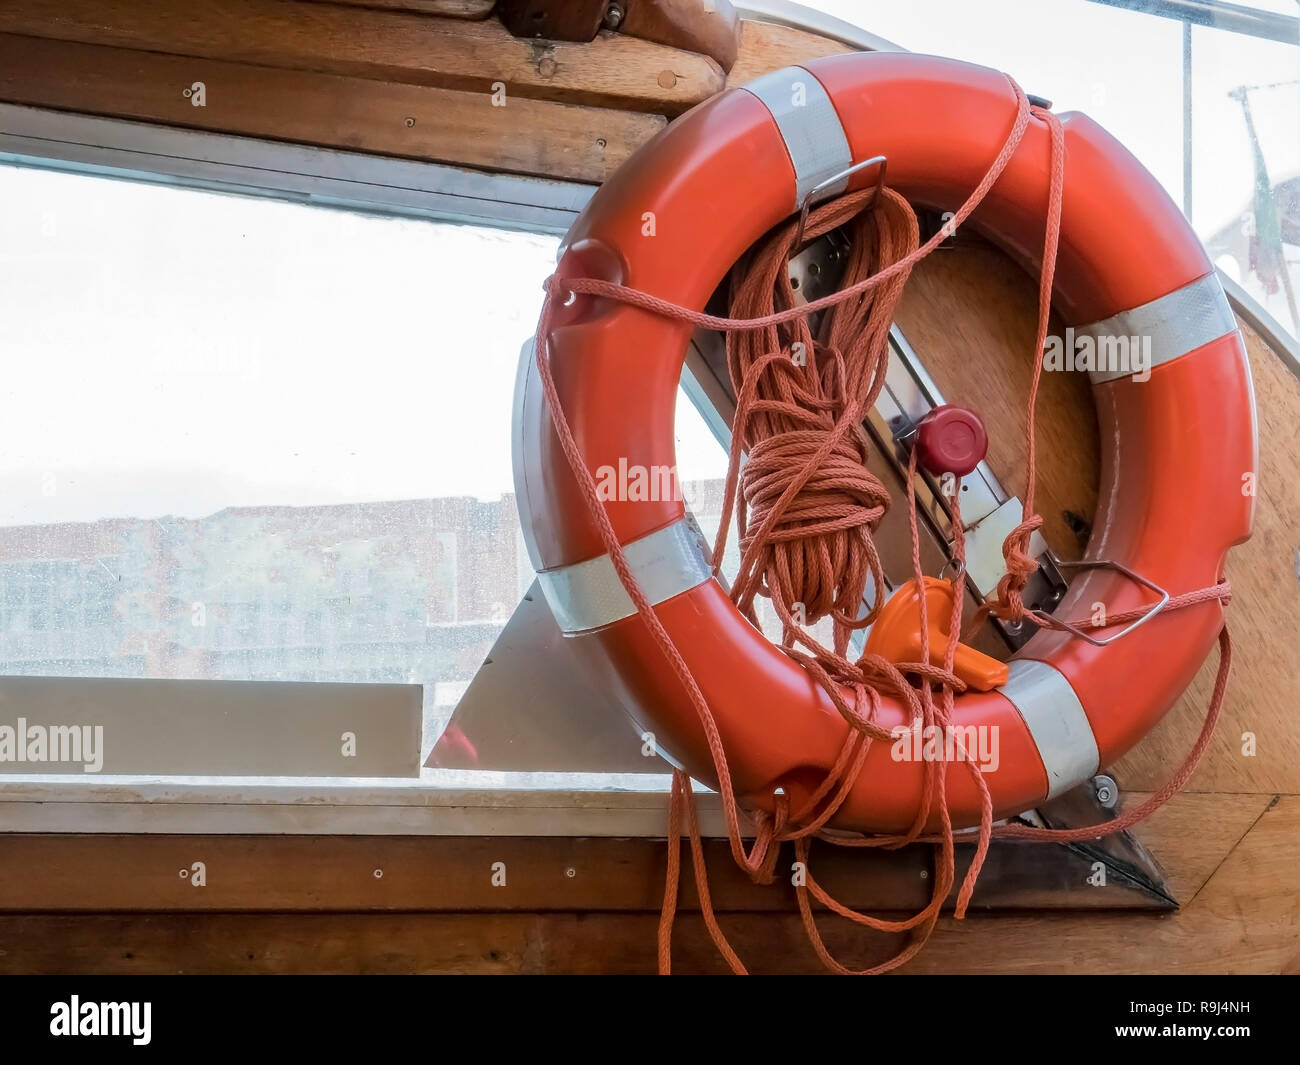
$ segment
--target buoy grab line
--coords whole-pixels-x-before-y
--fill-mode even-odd
[[[871,623],[881,603],[862,619],[857,614],[868,579],[884,588],[882,565],[871,534],[891,501],[883,484],[867,468],[868,440],[862,424],[885,383],[889,330],[909,272],[947,237],[942,230],[920,245],[917,219],[909,203],[891,187],[845,193],[808,213],[803,240],[849,226],[852,238],[843,289],[796,306],[787,269],[795,238],[795,219],[780,226],[733,271],[729,318],[706,314],[617,282],[591,277],[548,278],[534,346],[537,371],[561,448],[619,580],[670,669],[691,702],[708,744],[733,859],[757,883],[772,883],[781,843],[792,842],[799,873],[794,879],[798,908],[812,946],[825,966],[838,973],[883,973],[914,958],[931,934],[956,880],[954,828],[947,798],[947,748],[924,765],[921,801],[905,833],[848,835],[823,830],[849,794],[873,743],[896,738],[875,720],[884,694],[906,705],[914,728],[946,727],[965,683],[954,671],[964,603],[965,559],[958,481],[951,496],[956,589],[941,664],[932,664],[926,597],[919,596],[921,651],[918,662],[895,662],[870,653],[848,658],[852,632]],[[718,573],[733,515],[742,554],[730,595],[737,608],[756,625],[755,599],[768,598],[782,624],[781,649],[816,681],[849,727],[835,764],[798,809],[778,790],[770,811],[749,812],[757,833],[747,849],[727,755],[708,701],[629,563],[564,411],[549,362],[553,308],[577,296],[608,298],[684,324],[724,332],[736,404],[722,513],[711,561]],[[999,179],[1035,116],[1050,130],[1050,177],[1039,291],[1034,373],[1029,392],[1024,519],[1003,541],[1006,569],[992,601],[977,613],[1064,631],[1065,624],[1027,610],[1022,594],[1037,565],[1027,546],[1043,520],[1035,510],[1036,416],[1061,223],[1065,165],[1063,128],[1054,113],[1034,105],[1008,76],[1017,103],[1015,118],[998,155],[951,221],[949,230],[967,220]],[[936,873],[928,905],[907,919],[889,920],[854,911],[828,895],[808,867],[812,838],[839,846],[895,848],[919,841],[937,848]],[[1130,828],[1166,803],[1194,773],[1219,719],[1231,665],[1231,642],[1225,625],[1220,632],[1218,673],[1202,731],[1177,773],[1144,803],[1102,825],[1059,830],[993,822],[993,802],[982,773],[957,739],[956,752],[981,797],[974,855],[956,896],[955,917],[964,918],[992,838],[1061,843],[1094,839]],[[713,914],[692,779],[680,768],[673,773],[668,818],[668,863],[658,940],[659,970],[671,972],[671,939],[681,876],[681,836],[687,835],[703,921],[731,971],[747,972]],[[866,970],[851,970],[832,957],[818,930],[812,900],[841,917],[876,931],[909,935],[893,957]],[[1232,597],[1224,582],[1170,597],[1165,612]],[[922,581],[915,487],[916,450],[909,458],[908,499],[914,576]],[[1132,622],[1146,612],[1137,609],[1076,625],[1103,629]],[[823,646],[808,629],[824,616],[833,619],[832,646]],[[814,337],[808,317],[827,311]],[[790,357],[795,342],[807,356],[801,365]],[[924,831],[936,816],[938,831]]]

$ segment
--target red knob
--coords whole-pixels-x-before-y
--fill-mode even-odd
[[[986,456],[988,440],[986,431],[980,418],[972,411],[952,405],[944,405],[933,409],[918,422],[915,446],[919,465],[936,477],[949,472],[960,477],[971,473]]]

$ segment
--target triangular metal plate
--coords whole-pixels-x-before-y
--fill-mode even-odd
[[[537,580],[533,581],[462,697],[426,763],[435,768],[504,771],[592,773],[668,773],[672,770],[661,758],[643,756],[641,740],[627,716],[602,693],[590,671],[575,652],[575,642],[564,637],[555,622]]]

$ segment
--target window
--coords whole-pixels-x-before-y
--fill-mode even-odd
[[[518,530],[511,469],[511,400],[520,344],[532,332],[558,241],[552,235],[306,206],[297,203],[18,166],[0,166],[0,273],[0,310],[7,375],[0,466],[0,673],[7,675],[421,684],[424,692],[422,762],[533,576]],[[661,776],[477,773],[424,770],[416,783],[427,786],[663,787]],[[685,399],[679,417],[683,476],[705,481],[705,495],[718,495],[726,456]]]
[[[1022,0],[925,0],[917,3],[864,6],[855,0],[816,0],[812,7],[855,24],[910,50],[952,56],[1010,72],[1026,91],[1051,99],[1057,112],[1080,110],[1100,122],[1140,159],[1184,209],[1218,266],[1260,303],[1292,337],[1300,336],[1300,146],[1300,82],[1297,78],[1298,10],[1294,0],[1248,0],[1229,3],[1169,0],[1036,0],[1031,18]]]

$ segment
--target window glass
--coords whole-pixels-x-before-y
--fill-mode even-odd
[[[0,388],[0,673],[11,675],[423,683],[426,755],[533,576],[518,530],[511,471],[512,395],[520,345],[531,334],[558,243],[554,237],[375,215],[27,168],[0,167],[0,352],[7,370]],[[678,421],[684,475],[705,482],[701,499],[716,499],[726,456],[683,396]],[[660,777],[425,772],[425,784],[662,787]]]
[[[1011,72],[1026,91],[1052,100],[1057,111],[1082,110],[1102,124],[1146,165],[1189,216],[1217,264],[1259,301],[1292,336],[1300,329],[1296,292],[1300,287],[1300,59],[1296,41],[1267,40],[1220,26],[1193,26],[1106,0],[1035,0],[1031,16],[1023,0],[920,0],[907,4],[863,4],[856,0],[818,0],[810,6],[855,24],[912,51],[943,54]],[[1241,11],[1243,7],[1294,18],[1300,11],[1294,0],[1251,0],[1217,6]],[[1172,12],[1176,6],[1153,3],[1149,7]],[[1200,4],[1202,15],[1217,5]]]

